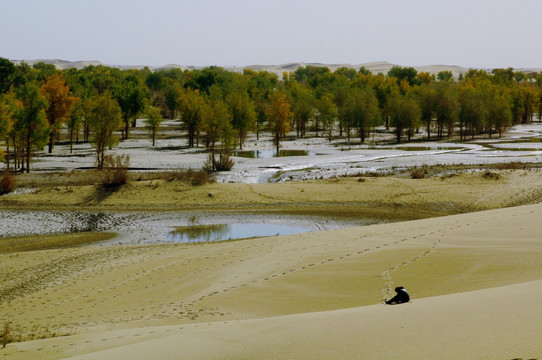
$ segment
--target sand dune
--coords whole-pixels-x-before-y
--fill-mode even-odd
[[[281,77],[283,72],[295,71],[298,67],[315,66],[324,66],[330,68],[333,72],[340,67],[344,67],[353,68],[357,70],[363,66],[374,74],[379,73],[387,73],[394,65],[404,66],[408,65],[395,64],[384,61],[377,61],[368,63],[354,64],[332,64],[314,63],[296,62],[284,64],[272,65],[266,65],[258,64],[243,66],[226,66],[218,65],[229,71],[242,73],[246,69],[251,69],[257,71],[266,71],[275,73]],[[69,61],[57,59],[34,59],[32,60],[11,60],[15,63],[25,62],[30,65],[40,62],[44,62],[48,64],[53,64],[59,69],[75,68],[80,69],[90,65],[106,65],[98,61]],[[465,67],[454,65],[418,65],[413,67],[419,72],[427,72],[435,74],[441,71],[451,71],[456,78],[461,74],[466,72],[470,67]],[[154,71],[176,68],[183,70],[203,69],[203,66],[188,66],[176,64],[168,64],[160,66],[146,66]],[[147,65],[107,65],[123,69],[142,69]],[[542,68],[523,68],[516,69],[527,73],[536,72],[542,72]],[[490,68],[485,70],[491,71]]]
[[[83,355],[87,358],[119,358],[210,359],[235,358],[264,359],[408,358],[542,358],[542,308],[538,302],[542,293],[542,245],[539,222],[542,204],[430,219],[279,237],[197,245],[160,245],[136,247],[97,247],[0,255],[0,275],[5,281],[0,289],[10,300],[0,305],[0,314],[9,314],[11,321],[29,329],[47,322],[50,332],[73,334],[64,337],[10,344],[0,355],[18,359],[56,359]],[[396,285],[405,285],[413,298],[413,303],[391,307],[380,304]]]
[[[157,338],[72,358],[77,359],[236,359],[361,359],[511,359],[521,357],[535,357],[542,354],[542,307],[539,302],[542,292],[542,280],[492,289],[422,299],[400,306],[377,305],[340,310],[234,322],[191,325],[184,328],[170,327],[171,333]],[[106,337],[114,334],[101,334]],[[513,311],[511,305],[517,306]]]

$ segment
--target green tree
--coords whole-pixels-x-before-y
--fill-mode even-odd
[[[154,72],[150,72],[147,76],[145,80],[145,83],[148,88],[153,91],[159,91],[163,89],[165,85],[164,74],[160,71],[156,71]]]
[[[114,87],[118,86],[122,73],[116,69],[108,67],[101,65],[97,66],[89,66],[84,68],[83,71],[84,76],[86,76],[92,87],[96,93],[101,94],[107,91],[111,92]]]
[[[55,64],[48,64],[42,61],[37,63],[33,64],[32,68],[36,70],[37,76],[38,81],[43,81],[48,78],[58,73],[58,69],[57,71]]]
[[[338,110],[337,106],[334,101],[332,95],[328,93],[318,100],[316,105],[319,115],[319,119],[321,119],[324,125],[328,132],[328,141],[332,141],[332,135],[334,127],[335,121],[338,115]]]
[[[115,89],[114,94],[116,100],[121,108],[124,126],[123,135],[123,139],[128,139],[130,126],[135,127],[135,123],[136,117],[145,109],[146,91],[139,77],[132,74],[128,74],[124,78],[119,86]]]
[[[354,87],[351,90],[343,111],[348,124],[352,124],[358,128],[361,143],[365,142],[366,135],[368,130],[376,126],[380,120],[380,115],[378,105],[378,101],[372,89],[367,87]],[[350,141],[350,133],[347,129],[348,141]]]
[[[539,91],[535,84],[534,84],[524,82],[519,84],[520,91],[522,94],[523,103],[523,107],[524,111],[522,117],[522,122],[526,123],[533,120],[533,116],[538,107],[539,95],[538,93]]]
[[[292,109],[297,137],[305,137],[307,126],[314,113],[314,104],[315,100],[312,90],[309,86],[302,84],[296,81],[292,81],[289,86]]]
[[[217,170],[216,161],[216,154],[218,151],[222,154],[228,150],[233,136],[233,129],[231,126],[231,115],[227,106],[224,102],[221,95],[215,94],[210,89],[211,95],[211,99],[208,100],[203,125],[203,130],[205,131],[207,140],[207,148],[210,153],[211,167],[212,172]],[[222,144],[220,150],[217,145],[218,143]]]
[[[474,138],[475,133],[481,131],[486,121],[488,115],[488,111],[483,99],[483,96],[480,90],[475,87],[469,81],[463,84],[460,90],[458,99],[460,106],[459,116],[460,124],[460,138],[464,140],[469,132],[472,138]]]
[[[488,108],[488,118],[491,119],[496,132],[498,133],[500,138],[502,136],[502,132],[512,125],[512,121],[511,100],[507,96],[499,94],[495,94],[491,99]],[[492,133],[492,129],[490,125],[489,130],[489,136],[491,137]]]
[[[205,101],[198,90],[193,90],[189,88],[181,90],[179,98],[179,111],[181,114],[181,118],[187,129],[188,133],[188,144],[190,148],[194,147],[194,141],[197,140],[199,144],[199,134],[201,125],[205,115]]]
[[[416,100],[409,96],[396,94],[390,100],[390,118],[391,124],[395,129],[397,142],[400,143],[402,133],[406,129],[409,142],[414,129],[418,126],[420,118],[420,108]]]
[[[301,83],[310,85],[314,89],[319,86],[320,81],[325,74],[330,74],[330,70],[328,67],[320,66],[310,66],[297,68],[293,74],[293,78],[297,81]]]
[[[436,97],[434,88],[426,85],[422,85],[416,88],[416,93],[420,108],[421,121],[426,125],[427,139],[430,140],[431,138],[431,126],[432,122],[435,112],[435,103]]]
[[[5,58],[0,57],[0,95],[4,94],[4,93],[8,92],[14,80],[15,74],[15,66],[12,62]]]
[[[368,76],[372,75],[372,72],[363,66],[359,69],[358,73],[363,75]]]
[[[515,83],[514,82],[514,73],[513,68],[510,68],[506,69],[493,69],[492,72],[493,76],[492,77],[492,81],[497,85],[510,86]]]
[[[178,107],[179,103],[179,90],[173,86],[168,86],[165,91],[164,94],[165,105],[169,111],[169,116],[172,120],[176,118],[176,111]]]
[[[341,75],[347,78],[351,81],[355,79],[357,75],[357,73],[355,69],[347,67],[341,67],[337,69],[336,69],[334,73],[337,75]]]
[[[79,98],[75,104],[74,108],[69,117],[66,123],[69,131],[70,145],[70,153],[74,152],[73,151],[73,146],[74,138],[78,143],[80,129],[86,116],[85,111],[86,110],[83,102]]]
[[[413,67],[409,67],[393,66],[387,73],[388,77],[397,79],[399,84],[401,80],[405,80],[410,86],[419,85],[419,80],[417,76],[417,71]]]
[[[420,72],[418,75],[419,81],[420,79],[420,84],[423,84],[428,85],[435,81],[435,75],[427,72]]]
[[[452,137],[454,127],[457,120],[459,109],[459,105],[456,93],[449,82],[440,82],[437,87],[434,96],[434,107],[437,123],[437,135],[439,139],[442,139],[445,126],[447,129],[447,136]]]
[[[278,76],[275,74],[263,71],[256,72],[248,68],[243,74],[248,78],[248,94],[251,100],[254,102],[256,115],[256,131],[257,139],[259,139],[260,129],[264,126],[267,121],[267,113],[269,105],[269,98],[278,84]]]
[[[232,127],[237,131],[239,140],[239,147],[241,150],[248,132],[254,130],[256,127],[256,121],[257,117],[254,104],[250,99],[247,93],[239,90],[236,90],[226,96],[225,100],[231,114],[232,122]]]
[[[440,71],[437,75],[437,79],[441,82],[450,82],[454,80],[454,77],[452,72],[450,71]]]
[[[96,151],[96,164],[98,169],[103,169],[106,149],[115,145],[118,141],[117,137],[112,133],[122,125],[122,110],[116,101],[106,92],[105,92],[92,99],[89,110],[88,119],[89,127],[94,136],[94,144]]]
[[[395,79],[382,76],[384,75],[379,75],[369,78],[369,84],[374,90],[378,100],[379,106],[383,121],[387,131],[389,128],[389,101],[395,94],[399,93],[399,88]]]
[[[11,132],[15,122],[15,98],[13,93],[9,92],[2,95],[0,95],[0,143],[5,140],[8,154],[9,152],[9,135]],[[0,151],[0,160],[1,162],[4,158],[1,148]],[[8,170],[9,168],[9,157],[6,157],[6,162]]]
[[[290,109],[290,105],[286,99],[286,94],[278,92],[272,95],[269,109],[268,118],[269,126],[274,138],[273,142],[276,148],[277,155],[279,152],[280,142],[290,130],[290,124],[292,116],[292,113]]]
[[[19,90],[17,94],[18,102],[17,101],[16,121],[15,128],[19,135],[22,141],[24,149],[24,155],[26,162],[26,169],[23,161],[23,170],[30,173],[30,160],[33,149],[43,146],[47,138],[49,131],[49,127],[46,120],[45,111],[48,102],[41,96],[39,87],[35,84],[30,82],[23,85]]]
[[[185,82],[185,86],[193,88],[194,90],[198,90],[202,94],[208,94],[211,87],[216,84],[217,85],[224,89],[231,87],[232,85],[234,74],[223,69],[223,68],[215,66],[211,66],[200,70],[195,70],[193,78],[191,82]]]
[[[156,134],[160,127],[163,120],[160,109],[156,107],[152,106],[148,106],[146,110],[146,127],[149,131],[151,136],[152,141],[152,145],[154,148],[155,144]]]

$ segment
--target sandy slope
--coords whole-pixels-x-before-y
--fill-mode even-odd
[[[0,314],[9,314],[10,320],[28,331],[48,323],[49,334],[76,333],[71,336],[14,344],[0,351],[0,357],[17,359],[48,358],[54,359],[87,354],[91,358],[147,358],[157,353],[159,358],[395,358],[399,355],[408,358],[489,358],[542,357],[541,338],[542,250],[539,221],[542,209],[540,204],[423,220],[253,240],[197,245],[162,245],[131,247],[99,247],[0,255],[0,290],[4,300],[0,305]],[[379,304],[399,284],[408,288],[414,300],[411,304],[390,307]]]
[[[492,289],[421,299],[402,306],[375,305],[348,309],[237,322],[204,324],[200,326],[189,326],[183,329],[169,328],[172,333],[148,340],[78,357],[74,359],[258,359],[416,359],[511,359],[519,357],[534,357],[542,354],[542,308],[538,300],[542,295],[542,281],[538,281]]]

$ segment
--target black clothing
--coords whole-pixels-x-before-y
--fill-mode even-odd
[[[397,295],[391,299],[387,301],[386,300],[386,304],[397,304],[406,303],[410,301],[410,299],[409,295],[405,289],[402,286],[400,287],[395,288]]]

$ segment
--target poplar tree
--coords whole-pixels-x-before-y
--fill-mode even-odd
[[[409,142],[413,131],[418,125],[420,117],[420,108],[417,102],[412,97],[398,94],[393,97],[390,101],[390,118],[391,124],[395,129],[397,142],[400,143],[403,130],[407,130],[408,138]]]
[[[121,109],[117,102],[106,92],[92,99],[88,115],[88,122],[90,130],[94,136],[94,144],[96,151],[96,162],[97,168],[101,170],[104,165],[105,151],[107,147],[111,147],[119,141],[113,133],[116,130],[122,125],[122,114]]]
[[[55,138],[62,125],[68,118],[76,103],[77,99],[76,97],[71,96],[71,92],[64,79],[60,74],[54,74],[47,78],[40,88],[40,93],[47,101],[46,115],[50,130],[49,137],[49,145],[48,152],[51,153],[54,145]]]
[[[236,90],[226,96],[225,100],[230,112],[232,119],[232,127],[237,131],[239,140],[239,148],[242,150],[243,145],[248,132],[254,130],[257,126],[256,119],[257,121],[257,116],[254,104],[250,99],[247,93],[240,90]]]
[[[188,144],[192,149],[194,146],[194,141],[197,137],[199,143],[199,134],[201,125],[203,121],[205,108],[205,100],[200,94],[198,90],[193,90],[189,88],[181,91],[179,97],[179,110],[181,114],[181,118],[188,131]]]
[[[160,127],[163,120],[160,109],[157,107],[152,106],[148,106],[146,112],[146,127],[149,131],[151,136],[152,141],[152,145],[154,148],[155,144],[156,134]]]
[[[272,95],[268,115],[268,120],[270,129],[273,135],[273,142],[276,148],[277,155],[279,152],[280,146],[280,142],[290,130],[290,126],[292,115],[293,115],[290,109],[290,105],[286,99],[286,94],[278,92]]]
[[[26,168],[23,161],[23,170],[30,173],[30,160],[33,149],[43,146],[49,133],[49,127],[47,123],[45,112],[47,105],[47,101],[41,96],[39,87],[35,83],[28,82],[19,89],[17,96],[18,99],[17,104],[15,128],[21,139],[24,145],[24,155],[26,162]]]

